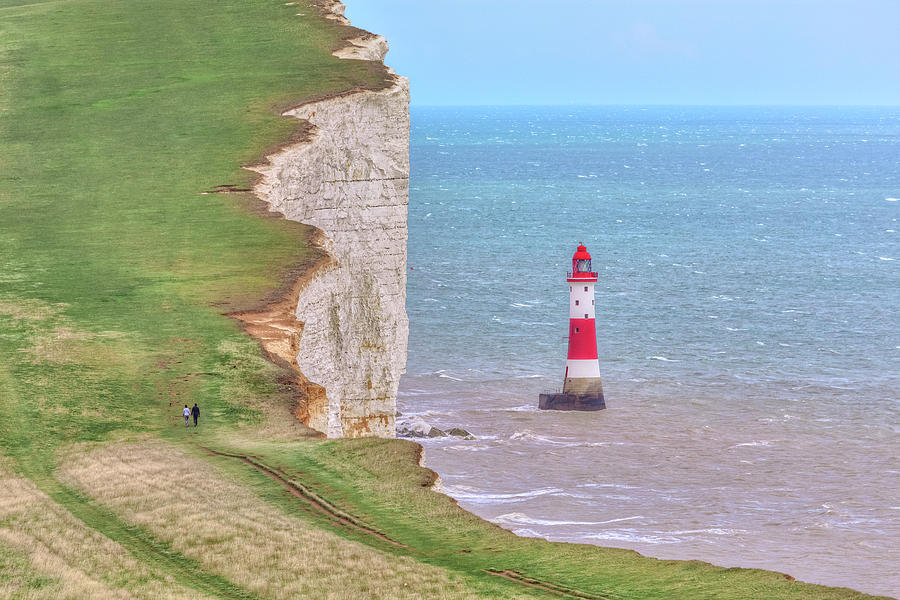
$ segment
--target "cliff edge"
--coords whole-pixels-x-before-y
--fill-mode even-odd
[[[266,157],[266,163],[248,167],[261,175],[252,191],[287,219],[315,226],[319,231],[314,240],[326,256],[295,284],[291,299],[262,311],[235,315],[262,344],[265,350],[299,370],[301,396],[296,415],[306,424],[330,437],[395,436],[396,391],[406,363],[408,320],[405,309],[408,183],[409,179],[409,103],[408,80],[390,72],[391,83],[381,90],[359,90],[293,107],[282,113],[308,122],[306,138]],[[388,47],[383,37],[355,30],[342,47],[333,53],[341,58],[382,62]],[[326,17],[348,24],[339,1],[325,4]],[[296,299],[292,317],[285,312]]]

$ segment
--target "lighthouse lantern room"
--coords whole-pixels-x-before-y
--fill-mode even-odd
[[[539,408],[557,410],[599,410],[605,408],[597,351],[594,288],[598,278],[597,272],[592,271],[590,255],[584,245],[579,245],[572,259],[572,270],[566,274],[570,293],[570,315],[569,322],[568,351],[562,391],[542,393],[539,399]]]

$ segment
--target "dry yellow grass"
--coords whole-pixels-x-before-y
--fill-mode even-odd
[[[201,459],[193,458],[163,442],[151,441],[114,445],[69,457],[60,476],[121,515],[126,521],[140,525],[184,555],[191,558],[207,569],[261,596],[276,599],[298,598],[337,599],[353,598],[442,599],[478,597],[459,582],[451,580],[443,569],[419,563],[406,557],[392,555],[340,537],[278,511],[245,488],[228,480],[218,469]]]
[[[117,600],[156,600],[162,598],[197,600],[209,597],[169,582],[162,574],[153,572],[133,558],[124,548],[85,525],[35,487],[31,481],[11,475],[0,461],[0,558],[5,556],[3,576],[0,580],[0,595],[4,598],[16,597],[34,600],[80,599]]]
[[[33,365],[47,362],[56,364],[77,363],[93,366],[104,366],[112,362],[121,363],[121,356],[126,355],[131,348],[123,338],[126,334],[115,331],[105,331],[97,333],[81,331],[71,326],[63,314],[66,304],[50,304],[39,300],[29,299],[14,301],[0,298],[0,317],[10,317],[17,328],[23,322],[28,325],[27,337],[32,344],[19,350],[32,356]]]
[[[21,299],[6,299],[0,299],[0,315],[8,316],[16,320],[39,321],[52,317],[60,313],[65,304],[49,304],[40,300],[30,299],[22,300]]]
[[[75,330],[67,326],[58,326],[51,331],[33,336],[33,346],[22,351],[31,355],[34,365],[47,362],[58,364],[75,363],[91,366],[102,366],[121,363],[123,356],[128,356],[129,347],[121,332],[107,331],[100,333],[91,333]]]

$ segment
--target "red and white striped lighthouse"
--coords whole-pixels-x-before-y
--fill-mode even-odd
[[[597,272],[593,272],[591,266],[591,257],[584,245],[579,245],[572,259],[572,270],[566,274],[570,292],[570,311],[567,361],[562,392],[540,394],[539,408],[561,410],[599,410],[605,408],[597,349],[595,318],[595,309],[594,286],[598,278]]]

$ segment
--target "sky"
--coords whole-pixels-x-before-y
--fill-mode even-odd
[[[567,104],[816,105],[900,105],[900,0],[347,0],[347,14],[356,26],[386,36],[391,47],[386,62],[400,74],[410,77],[412,105],[562,105]]]

